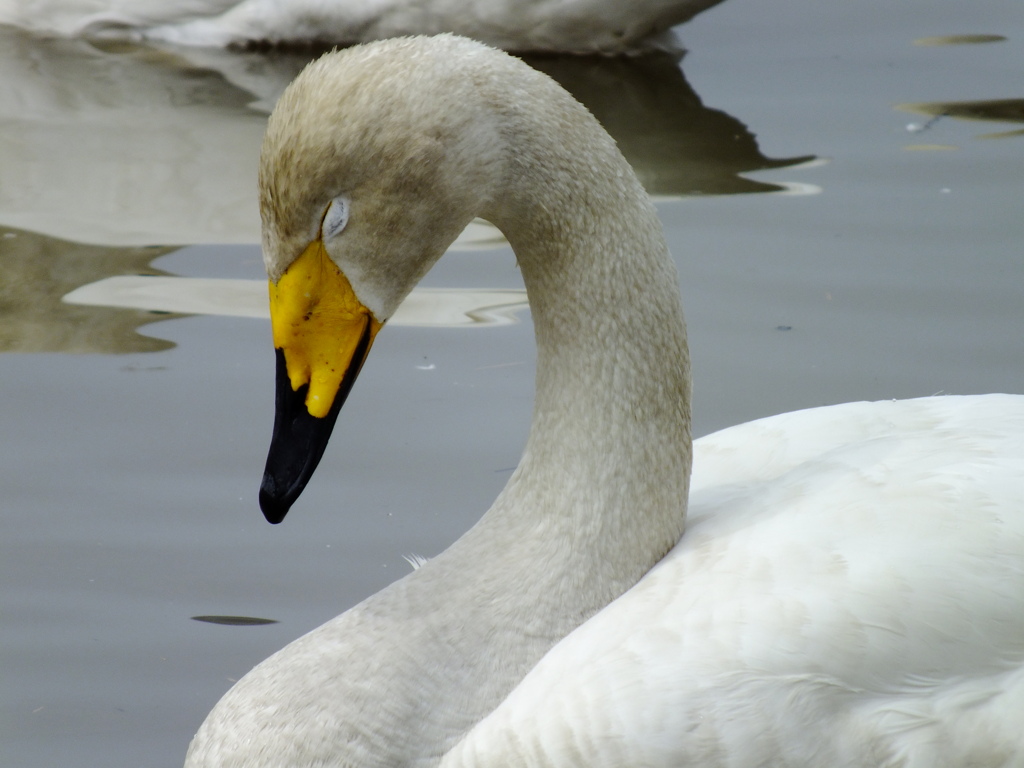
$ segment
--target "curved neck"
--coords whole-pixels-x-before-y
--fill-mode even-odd
[[[592,599],[608,601],[628,588],[675,544],[683,532],[691,461],[689,358],[677,277],[654,206],[616,146],[584,108],[570,99],[552,98],[538,83],[530,91],[537,103],[525,103],[512,118],[510,160],[501,198],[484,214],[506,234],[516,254],[530,298],[538,352],[535,406],[529,439],[517,472],[482,524],[509,509],[514,515],[564,521],[565,537],[574,543],[575,565],[595,578]],[[586,147],[586,159],[580,163],[580,147]]]
[[[416,709],[417,734],[409,734],[416,766],[432,766],[465,731],[492,710],[555,643],[635,584],[679,540],[684,528],[691,460],[689,355],[676,275],[656,212],[624,159],[588,115],[581,135],[546,138],[541,130],[532,139],[514,147],[502,198],[482,214],[500,228],[512,243],[528,290],[538,349],[536,393],[531,428],[520,464],[491,508],[469,532],[438,557],[378,598],[397,600],[413,623],[429,629],[417,631],[416,699],[433,702],[428,710]],[[559,156],[565,146],[587,146],[595,151],[584,169]],[[431,700],[433,690],[445,690],[445,707]],[[531,131],[518,125],[512,135],[531,139]],[[459,665],[458,681],[448,674],[453,657]],[[429,596],[442,594],[445,604],[440,608]],[[416,753],[426,739],[433,749]],[[439,680],[433,664],[446,671]]]
[[[587,111],[544,76],[500,59],[493,77],[490,107],[500,118],[505,150],[503,172],[480,213],[503,230],[516,252],[529,293],[538,347],[536,397],[530,434],[519,466],[490,510],[469,532],[424,566],[268,659],[229,691],[194,741],[190,765],[234,751],[246,756],[265,748],[281,764],[336,764],[341,752],[349,765],[428,768],[497,705],[554,644],[638,581],[677,542],[684,528],[691,455],[688,353],[676,276],[653,205],[614,144]],[[292,723],[315,723],[328,738],[312,743]],[[274,713],[289,712],[290,721],[280,722]]]
[[[677,276],[653,205],[621,154],[591,115],[546,78],[532,73],[513,112],[503,107],[506,165],[500,189],[480,213],[503,231],[514,249],[528,290],[537,343],[537,382],[531,429],[520,464],[491,508],[470,531],[422,569],[394,587],[406,606],[416,601],[411,595],[439,590],[445,595],[444,625],[435,625],[430,633],[444,659],[456,655],[461,669],[459,687],[445,679],[446,696],[454,694],[452,710],[433,709],[421,726],[441,736],[435,751],[418,762],[430,766],[469,727],[497,705],[551,646],[636,583],[678,541],[684,529],[691,462],[689,360]],[[587,148],[586,161],[579,162],[580,146]],[[424,621],[439,620],[432,608]]]
[[[638,181],[612,142],[588,114],[553,115],[555,121],[572,128],[570,135],[551,133],[552,104],[525,105],[523,121],[507,133],[515,138],[500,197],[481,213],[506,234],[517,256],[529,295],[538,348],[536,393],[530,433],[520,464],[497,500],[475,527],[396,590],[407,594],[441,588],[446,596],[445,626],[433,629],[444,653],[457,655],[468,691],[456,694],[462,712],[431,711],[438,749],[419,764],[429,765],[454,744],[460,734],[497,705],[551,646],[632,586],[678,541],[684,529],[691,459],[689,360],[677,278],[656,212]],[[582,165],[569,156],[581,146],[589,147],[589,162]],[[560,99],[554,103],[566,111],[586,112],[574,102]],[[547,115],[544,124],[532,124],[532,115]]]

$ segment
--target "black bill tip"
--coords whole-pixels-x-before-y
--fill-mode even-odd
[[[309,481],[324,453],[341,409],[368,353],[372,342],[372,334],[368,321],[327,415],[321,418],[310,415],[305,404],[308,385],[293,391],[288,373],[285,352],[276,348],[276,396],[275,417],[271,443],[259,495],[260,508],[268,522],[276,525],[282,521]]]
[[[260,507],[267,521],[273,524],[280,523],[306,486],[324,453],[345,396],[337,397],[326,417],[320,418],[310,415],[305,404],[308,385],[292,391],[283,350],[277,348],[276,403],[274,427],[259,496]]]

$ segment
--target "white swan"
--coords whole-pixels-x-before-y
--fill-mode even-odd
[[[482,520],[440,556],[261,663],[225,695],[199,730],[188,753],[187,766],[609,766],[1022,766],[1024,758],[1024,397],[1000,395],[844,405],[788,414],[742,425],[697,441],[688,527],[684,534],[690,469],[688,358],[676,276],[652,205],[613,143],[588,113],[553,82],[514,59],[468,40],[444,36],[388,41],[329,55],[307,68],[283,96],[268,125],[261,163],[261,200],[278,370],[278,414],[261,499],[267,518],[280,521],[310,475],[335,415],[379,328],[464,225],[478,214],[499,225],[515,249],[531,299],[538,348],[536,400],[530,434],[519,468]]]
[[[45,34],[159,40],[183,45],[220,46],[254,43],[290,44],[314,42],[348,44],[405,35],[456,32],[508,50],[617,53],[648,47],[672,47],[669,30],[722,0],[177,0],[0,0],[0,22]]]

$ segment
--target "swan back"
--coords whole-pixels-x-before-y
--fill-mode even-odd
[[[838,405],[779,415],[727,429],[696,441],[689,528],[677,546],[630,591],[559,643],[492,714],[475,727],[442,761],[443,768],[552,765],[597,768],[645,765],[1016,766],[1024,754],[1019,730],[1024,688],[1024,396],[986,395]]]
[[[721,0],[632,0],[627,4],[605,0],[337,0],[329,3],[321,0],[181,0],[172,4],[160,0],[0,0],[0,22],[47,34],[108,38],[154,39],[183,45],[222,46],[252,42],[275,44],[322,42],[349,44],[416,34],[458,33],[507,50],[612,53],[652,47],[674,47],[668,30]]]

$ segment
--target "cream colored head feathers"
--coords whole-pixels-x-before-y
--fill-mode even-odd
[[[269,122],[260,163],[260,205],[264,224],[263,245],[268,273],[274,281],[318,234],[324,214],[333,197],[346,195],[351,207],[348,225],[336,238],[324,238],[327,251],[350,279],[358,295],[381,321],[389,316],[412,285],[444,251],[494,192],[504,164],[504,149],[476,82],[491,76],[500,57],[480,44],[449,36],[427,51],[410,40],[398,40],[332,53],[311,64],[284,93]],[[472,104],[476,108],[450,109],[451,104]],[[478,73],[472,80],[464,76],[467,71]]]

